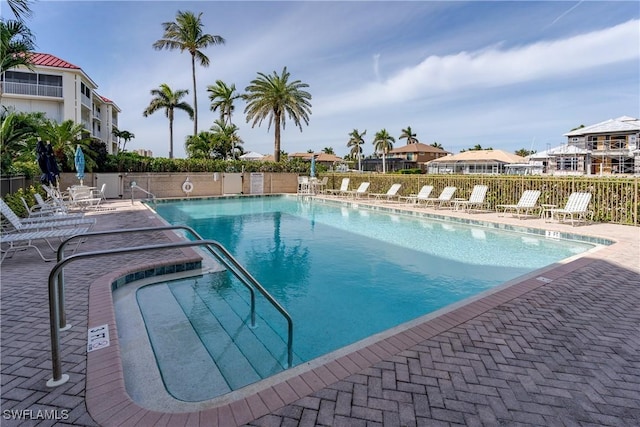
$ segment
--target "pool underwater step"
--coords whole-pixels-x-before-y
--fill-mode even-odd
[[[206,400],[260,380],[283,370],[286,357],[286,345],[280,336],[272,330],[265,320],[257,315],[257,329],[248,328],[250,308],[247,301],[239,293],[248,292],[237,283],[232,283],[228,273],[220,272],[200,277],[175,281],[166,284],[147,286],[138,290],[138,300],[167,390],[177,399],[188,401]],[[188,369],[196,366],[201,366],[196,369]]]

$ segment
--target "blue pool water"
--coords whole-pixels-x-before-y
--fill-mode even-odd
[[[371,210],[367,208],[292,197],[253,197],[159,203],[156,211],[171,224],[188,224],[205,238],[220,241],[280,303],[295,321],[294,340],[295,364],[307,361],[471,296],[545,266],[590,249],[593,245],[580,242],[551,240],[541,236],[515,233]],[[259,326],[255,329],[246,328],[248,292],[228,273],[217,273],[199,278],[140,288],[137,297],[168,390],[182,400],[203,400],[256,381],[283,369],[286,359],[286,321],[260,297],[257,308]],[[209,363],[221,371],[210,378],[194,375],[205,383],[224,382],[222,386],[205,391],[203,386],[194,391],[171,390],[169,383],[184,382],[185,372],[168,372],[173,355],[163,362],[160,347],[176,346],[167,337],[173,326],[165,317],[174,310],[159,302],[161,292],[180,305],[174,317],[184,319],[194,331],[178,333],[185,341],[190,334],[203,343],[197,360],[211,358]],[[218,332],[223,331],[245,345],[222,344]],[[196,351],[186,342],[182,346],[192,356]],[[239,362],[241,354],[248,362]]]

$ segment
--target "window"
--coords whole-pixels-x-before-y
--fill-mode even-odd
[[[37,84],[37,74],[33,73],[29,73],[13,71],[6,71],[5,76],[5,82],[19,83],[32,84]]]
[[[38,77],[39,83],[42,85],[58,87],[62,87],[62,76],[54,75],[43,74],[39,74]]]
[[[556,169],[559,170],[565,170],[574,171],[578,170],[578,158],[574,157],[569,157],[571,158],[558,158],[556,162]]]

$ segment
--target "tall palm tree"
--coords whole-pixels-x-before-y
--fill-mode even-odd
[[[350,138],[346,146],[351,148],[350,153],[354,158],[357,156],[358,162],[358,167],[359,171],[362,171],[361,164],[361,160],[363,149],[362,151],[362,146],[365,142],[363,138],[367,131],[365,129],[361,134],[357,129],[353,129],[353,131],[349,134]]]
[[[204,67],[208,67],[210,63],[209,58],[201,50],[212,45],[219,45],[225,43],[225,39],[218,35],[205,34],[203,31],[203,25],[201,20],[202,12],[196,16],[193,12],[187,11],[186,12],[178,11],[175,22],[166,22],[162,24],[164,30],[164,34],[162,39],[156,41],[152,46],[157,50],[167,49],[170,50],[178,49],[182,52],[186,50],[190,53],[191,58],[193,89],[194,123],[194,135],[197,135],[198,129],[198,107],[197,98],[195,65],[197,60],[199,64]]]
[[[189,104],[180,100],[188,94],[188,90],[176,90],[174,93],[167,84],[161,84],[159,88],[150,90],[151,95],[154,96],[149,105],[143,112],[143,116],[147,117],[152,114],[161,109],[165,109],[165,114],[169,121],[170,140],[169,153],[169,158],[173,158],[173,132],[174,112],[176,109],[184,111],[188,114],[190,118],[194,119],[194,110]]]
[[[253,120],[252,126],[260,125],[265,118],[269,117],[268,128],[273,124],[275,128],[274,149],[274,160],[279,163],[281,151],[280,147],[281,129],[285,129],[285,113],[302,132],[301,120],[308,125],[311,108],[311,94],[302,89],[310,86],[298,80],[289,83],[290,74],[285,66],[280,76],[274,71],[272,75],[266,75],[259,72],[258,77],[247,86],[243,98],[247,103],[245,110],[247,117],[247,122]]]
[[[391,137],[385,128],[375,134],[373,143],[375,151],[382,153],[383,173],[386,173],[386,153],[393,148],[393,144],[395,140],[392,136]]]
[[[398,139],[406,139],[408,145],[410,144],[414,144],[419,142],[417,138],[416,137],[416,133],[413,133],[411,128],[409,125],[406,129],[402,129],[401,134]]]
[[[235,84],[229,86],[221,80],[216,80],[216,84],[207,86],[207,91],[210,93],[209,98],[211,101],[211,111],[219,110],[220,117],[226,124],[231,125],[231,117],[235,108],[234,103],[235,100],[240,98],[242,96],[236,92]]]
[[[31,54],[35,46],[35,38],[27,26],[22,21],[10,20],[6,21],[0,20],[0,75],[8,70],[18,66],[24,66],[30,69],[33,69]],[[0,85],[0,101],[2,96],[2,88]]]

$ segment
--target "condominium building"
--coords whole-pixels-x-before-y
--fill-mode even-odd
[[[108,153],[115,154],[118,149],[117,139],[112,135],[112,130],[118,126],[118,115],[121,111],[115,102],[97,93],[98,85],[78,66],[46,53],[32,53],[33,71],[23,66],[8,70],[0,75],[0,93],[2,94],[1,105],[22,112],[42,112],[49,118],[59,123],[69,120],[82,125],[91,137],[105,143]]]

